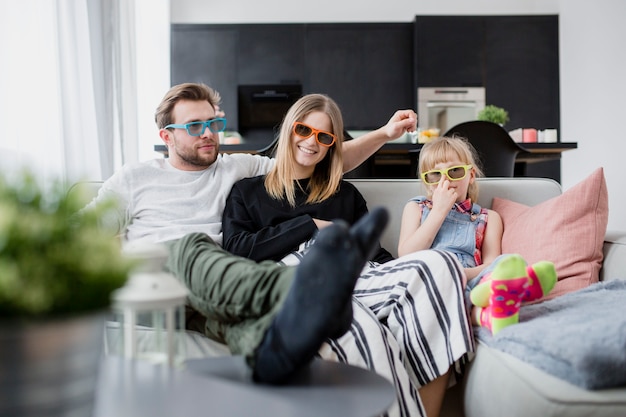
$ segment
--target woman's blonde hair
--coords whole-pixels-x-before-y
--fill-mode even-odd
[[[295,184],[296,176],[294,166],[295,157],[292,144],[293,126],[295,122],[301,121],[309,114],[313,112],[323,112],[329,116],[333,133],[337,138],[335,142],[329,149],[325,158],[316,165],[313,174],[310,179],[308,189],[309,196],[306,203],[318,203],[327,199],[337,192],[343,173],[343,166],[342,145],[344,138],[344,128],[342,116],[339,108],[335,101],[323,94],[310,94],[302,97],[292,105],[286,114],[281,125],[276,153],[276,163],[265,179],[265,187],[269,195],[276,199],[286,199],[291,206],[295,206]]]
[[[420,151],[418,173],[420,177],[423,172],[434,169],[435,165],[457,159],[460,161],[473,166],[477,178],[483,176],[483,174],[476,151],[466,138],[458,136],[450,137],[439,137],[425,144]],[[475,181],[468,186],[468,196],[473,202],[477,201],[478,195],[478,183]],[[432,190],[427,186],[428,197],[432,197]]]

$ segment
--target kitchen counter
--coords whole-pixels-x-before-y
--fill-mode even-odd
[[[411,142],[412,136],[408,134],[400,138],[385,144],[378,150],[374,156],[363,164],[368,166],[357,176],[370,177],[397,177],[415,178],[419,152],[423,145]],[[556,142],[554,143],[518,143],[525,151],[518,154],[516,161],[516,176],[536,176],[553,178],[560,183],[560,159],[563,152],[577,148],[577,142]],[[227,136],[226,141],[239,141],[239,143],[220,143],[220,151],[226,153],[257,153],[268,145],[268,141],[246,141],[237,136]],[[547,164],[551,165],[549,172],[543,173],[541,168],[535,175],[531,166],[537,164],[543,166]],[[154,145],[154,150],[167,157],[167,149],[165,145]]]

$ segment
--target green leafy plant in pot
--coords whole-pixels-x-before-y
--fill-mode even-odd
[[[508,112],[504,109],[500,107],[493,105],[487,105],[479,112],[477,118],[482,121],[487,121],[498,124],[502,126],[506,124],[509,120],[509,116]]]
[[[102,218],[115,207],[113,202],[83,214],[76,214],[86,202],[78,193],[68,193],[59,180],[47,188],[40,186],[32,173],[26,171],[10,180],[0,175],[0,369],[0,415],[91,415],[103,341],[105,317],[113,291],[124,285],[134,262],[122,254],[119,240],[103,226]]]

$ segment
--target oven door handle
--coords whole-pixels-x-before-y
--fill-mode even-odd
[[[470,108],[476,107],[477,103],[474,101],[461,102],[457,101],[453,102],[448,101],[436,102],[431,101],[427,103],[427,107],[472,107]]]

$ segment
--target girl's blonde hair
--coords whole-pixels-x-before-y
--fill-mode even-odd
[[[425,144],[420,151],[418,174],[421,179],[421,173],[433,169],[437,163],[444,163],[453,160],[457,160],[473,166],[477,178],[483,176],[483,174],[476,151],[466,138],[458,136],[450,137],[439,137]],[[468,196],[473,202],[477,201],[478,195],[478,183],[475,181],[468,186]],[[428,198],[432,196],[432,191],[430,187],[427,187]]]
[[[296,176],[293,162],[295,158],[292,144],[293,126],[295,122],[300,122],[309,114],[313,112],[324,112],[330,117],[332,132],[337,138],[335,142],[328,150],[326,157],[316,165],[308,187],[309,196],[306,203],[310,204],[322,202],[337,192],[343,173],[343,166],[342,145],[344,138],[344,128],[342,116],[339,108],[335,101],[323,94],[310,94],[304,96],[291,106],[285,116],[281,125],[276,153],[276,163],[266,177],[265,182],[265,187],[269,195],[276,199],[286,199],[292,207],[295,206],[295,184]]]

